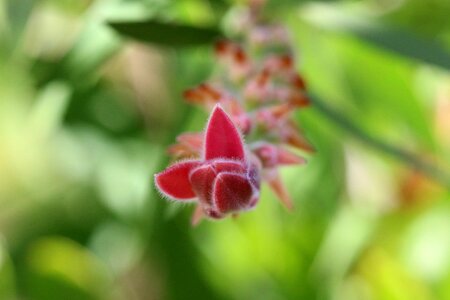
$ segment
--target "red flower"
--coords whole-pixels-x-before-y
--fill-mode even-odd
[[[194,216],[194,223],[198,222],[198,211],[211,218],[217,219],[222,218],[231,213],[235,213],[253,208],[259,200],[260,176],[261,167],[258,159],[253,159],[246,153],[241,135],[239,131],[220,105],[216,105],[211,115],[205,132],[202,158],[198,160],[187,160],[176,163],[162,172],[155,175],[155,183],[160,192],[169,198],[184,202],[196,199],[200,208]]]

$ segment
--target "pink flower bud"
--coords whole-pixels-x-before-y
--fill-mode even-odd
[[[177,138],[178,143],[169,147],[168,152],[171,155],[176,158],[185,158],[200,157],[202,149],[203,139],[203,133],[195,133],[187,132],[179,135]]]
[[[243,79],[250,73],[252,68],[250,60],[247,54],[242,47],[238,44],[227,41],[219,41],[216,45],[215,50],[217,57],[222,63],[225,67],[231,80],[236,82]]]
[[[265,69],[273,73],[279,73],[281,72],[286,73],[291,72],[294,66],[294,61],[292,56],[287,54],[282,54],[284,55],[275,55],[267,58],[265,62]]]
[[[291,73],[290,80],[291,84],[296,88],[303,90],[307,89],[306,88],[306,84],[304,78],[297,73],[293,73],[292,75]]]
[[[250,34],[249,39],[251,43],[257,46],[263,47],[269,45],[283,45],[288,46],[289,40],[288,33],[283,27],[275,25],[267,25],[265,26],[260,26],[254,27]]]
[[[299,156],[292,152],[280,146],[275,145],[267,142],[260,142],[254,144],[252,148],[252,152],[259,158],[262,164],[263,168],[271,168],[283,165],[292,165],[303,164],[307,162],[303,157]]]
[[[184,98],[189,102],[196,104],[200,104],[207,105],[212,103],[215,104],[219,102],[223,96],[221,92],[210,85],[206,83],[203,83],[196,87],[186,90],[183,94]]]
[[[257,203],[259,196],[259,180],[258,176],[259,172],[255,170],[256,166],[240,161],[215,159],[211,161],[205,162],[200,166],[192,170],[189,179],[193,189],[198,197],[206,215],[213,218],[221,218],[229,213],[250,209]]]
[[[259,199],[260,177],[260,166],[247,157],[242,138],[240,133],[230,118],[220,106],[216,105],[211,115],[205,132],[202,159],[198,160],[189,160],[176,163],[162,172],[155,175],[155,185],[161,193],[169,198],[180,201],[196,200],[201,207],[204,214],[209,217],[215,219],[223,218],[227,215],[254,208]],[[199,216],[197,210],[192,221],[197,223]]]
[[[244,89],[244,95],[247,100],[254,102],[258,102],[263,103],[271,97],[271,92],[273,88],[272,82],[270,80],[270,72],[265,69],[259,73],[248,81]]]

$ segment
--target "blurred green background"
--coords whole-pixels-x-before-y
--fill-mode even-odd
[[[153,188],[152,175],[170,163],[165,149],[181,131],[202,129],[208,115],[199,108],[188,106],[181,98],[182,91],[207,79],[215,67],[211,42],[218,33],[232,34],[232,21],[243,9],[244,1],[195,0],[0,0],[0,299],[140,299],[307,299],[372,300],[450,299],[450,0],[268,1],[265,16],[288,27],[301,71],[307,81],[315,103],[295,116],[317,151],[306,166],[285,168],[282,174],[297,207],[292,214],[284,210],[267,187],[263,186],[261,203],[254,211],[219,222],[204,222],[192,229],[189,220],[193,207],[164,202]]]

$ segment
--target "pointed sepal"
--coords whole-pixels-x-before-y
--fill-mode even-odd
[[[203,209],[201,205],[197,205],[193,213],[191,220],[191,225],[194,227],[198,225],[202,219],[203,219],[204,215]]]
[[[267,174],[266,172],[265,177],[270,187],[276,195],[278,199],[288,211],[292,211],[294,209],[294,205],[285,186],[282,181],[280,176],[277,170],[275,169],[271,169],[273,170],[267,170]]]
[[[179,162],[171,166],[165,170],[155,175],[154,180],[155,180],[155,184],[159,191],[164,195],[172,199],[182,201],[191,200],[196,197],[196,196],[189,180],[189,175],[193,169],[199,166],[200,162],[196,160],[189,161],[185,161]]]
[[[285,142],[290,145],[296,148],[310,153],[314,153],[316,150],[303,135],[300,130],[297,126],[293,121],[288,121],[285,125],[283,129],[283,134]]]
[[[220,158],[224,158],[240,160],[244,160],[245,158],[244,146],[242,138],[237,128],[229,117],[220,105],[216,105],[212,112],[206,129],[204,149],[204,159],[208,160]]]
[[[282,147],[277,147],[277,161],[279,165],[295,165],[304,164],[307,162],[306,159]]]

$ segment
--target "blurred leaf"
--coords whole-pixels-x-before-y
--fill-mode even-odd
[[[65,13],[74,15],[82,13],[91,3],[93,1],[89,0],[81,0],[77,1],[67,0],[47,0],[47,2],[51,3],[51,5]]]
[[[335,5],[321,5],[315,4],[305,6],[301,11],[302,17],[309,22],[324,29],[341,33],[348,33],[384,49],[395,52],[401,55],[450,70],[450,52],[436,40],[429,39],[414,34],[401,28],[378,23],[373,19],[371,20],[370,16],[358,15],[354,13],[351,14]]]
[[[114,274],[120,274],[125,272],[135,264],[137,263],[143,251],[141,239],[133,229],[118,222],[107,222],[97,227],[93,234],[90,243],[90,247],[95,254],[111,269]]]
[[[440,295],[440,299],[445,300],[449,300],[450,298],[450,270],[448,270],[448,274],[446,276],[438,287],[438,294]]]
[[[390,22],[410,28],[416,32],[429,36],[436,36],[442,34],[450,29],[450,20],[449,16],[450,6],[450,1],[444,0],[430,1],[414,0],[404,1],[401,6],[399,6],[393,2],[391,5],[396,6],[395,9],[389,10],[389,8],[383,18],[386,18]]]
[[[352,206],[346,205],[341,207],[339,211],[330,225],[320,248],[317,252],[317,256],[313,265],[312,273],[322,287],[329,285],[327,290],[333,291],[332,286],[338,281],[345,277],[359,256],[361,252],[367,245],[376,226],[376,219],[359,211]],[[336,255],[340,257],[336,261]]]
[[[148,20],[144,21],[116,22],[109,22],[109,25],[121,34],[143,42],[153,43],[162,45],[175,47],[192,46],[211,43],[222,35],[218,28],[212,27],[196,27],[184,24],[166,23],[154,20]]]
[[[129,136],[141,134],[143,127],[142,120],[133,107],[123,100],[124,96],[116,91],[110,90],[103,81],[99,81],[98,83],[87,88],[83,89],[76,89],[71,97],[64,120],[65,124],[75,125],[88,124],[102,130],[107,133],[116,136]]]
[[[394,55],[388,55],[384,52],[351,39],[340,39],[340,44],[336,47],[341,54],[342,67],[345,72],[341,82],[346,85],[349,99],[358,110],[354,115],[360,124],[365,124],[370,131],[382,133],[386,140],[395,141],[399,144],[405,142],[407,138],[417,140],[418,148],[432,151],[436,145],[432,125],[429,120],[432,116],[426,104],[417,92],[419,82],[421,89],[427,84],[417,78],[417,69]],[[392,133],[392,126],[403,129]],[[386,122],[378,122],[381,118]],[[434,96],[429,95],[426,100]]]
[[[107,275],[105,267],[98,261],[94,255],[80,245],[66,238],[53,237],[40,239],[32,245],[29,254],[28,259],[31,270],[30,283],[33,295],[32,299],[59,299],[62,294],[65,298],[76,299],[108,299],[109,291],[109,279]]]
[[[111,0],[109,1],[95,1],[90,5],[85,14],[82,28],[73,45],[61,58],[50,61],[42,57],[37,57],[32,68],[32,73],[37,79],[38,85],[42,85],[54,79],[67,79],[76,88],[82,87],[85,88],[90,86],[96,79],[97,71],[100,67],[120,50],[122,45],[120,38],[104,23],[108,19],[115,19],[117,20],[138,18],[139,19],[152,15],[156,11],[156,7],[149,7],[138,1],[131,1]]]
[[[220,10],[213,10],[211,4],[207,1],[197,1],[174,1],[174,7],[173,11],[177,14],[172,18],[166,18],[169,20],[177,20],[181,22],[196,26],[204,26],[215,25],[220,18],[217,18],[214,13],[220,13]]]
[[[426,209],[411,222],[406,231],[402,233],[403,240],[401,250],[401,255],[403,262],[407,265],[410,270],[431,282],[436,282],[446,277],[450,270],[450,203],[446,202],[438,202],[437,204]]]
[[[344,114],[336,110],[327,104],[316,95],[310,95],[311,98],[314,104],[314,108],[318,111],[325,117],[327,121],[332,123],[348,133],[349,134],[375,149],[393,157],[397,159],[397,160],[418,171],[450,190],[450,174],[446,167],[441,165],[436,165],[428,160],[424,159],[417,155],[380,139],[369,134],[358,126]]]
[[[175,218],[159,223],[154,235],[148,241],[158,255],[155,259],[160,265],[164,265],[167,270],[171,270],[165,276],[167,297],[166,295],[165,299],[179,300],[190,299],[215,299],[219,300],[227,298],[220,296],[222,295],[208,283],[208,279],[200,269],[199,265],[204,259],[204,257],[195,243],[192,237],[192,229],[187,225],[189,216],[185,213],[183,218]]]
[[[217,10],[225,10],[231,5],[225,0],[209,0],[210,5]]]
[[[399,261],[383,248],[379,247],[375,247],[366,250],[357,267],[358,272],[362,275],[373,293],[373,299],[381,299],[404,300],[413,299],[428,300],[435,299],[432,295],[430,288],[410,273]]]
[[[5,244],[0,238],[0,299],[14,299],[15,289],[15,285],[13,265],[7,252]]]
[[[37,2],[30,0],[18,0],[14,1],[6,1],[6,9],[8,17],[9,28],[10,32],[9,33],[9,38],[11,38],[13,43],[17,42],[21,38],[23,29],[24,29],[32,12],[34,7]]]
[[[279,12],[283,10],[292,10],[293,6],[297,6],[301,3],[306,1],[304,0],[288,0],[280,1],[274,0],[270,0],[265,2],[267,2],[267,3],[264,8],[264,12],[268,17],[272,16],[274,12],[275,13]]]
[[[30,123],[29,125],[32,131],[36,132],[36,136],[47,136],[57,130],[67,107],[69,96],[71,92],[69,86],[62,82],[51,82],[40,90],[40,92],[32,109],[29,117]]]

